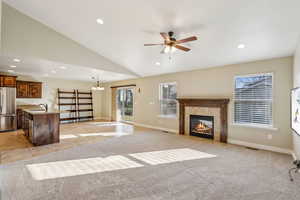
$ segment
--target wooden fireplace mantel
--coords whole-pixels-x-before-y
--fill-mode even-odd
[[[185,126],[185,107],[215,107],[220,108],[221,133],[220,142],[227,143],[228,125],[228,104],[230,100],[229,98],[176,98],[179,103],[179,134],[184,134]]]

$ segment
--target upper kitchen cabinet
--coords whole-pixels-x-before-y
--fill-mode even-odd
[[[17,98],[28,98],[29,90],[29,86],[28,82],[24,81],[17,81],[16,86],[17,84]]]
[[[29,85],[29,98],[41,98],[42,96],[42,83],[38,82],[30,82]]]
[[[16,78],[18,77],[14,76],[4,75],[0,75],[0,87],[16,87]]]
[[[17,98],[41,98],[42,96],[42,83],[40,82],[35,82],[21,81],[17,81]]]

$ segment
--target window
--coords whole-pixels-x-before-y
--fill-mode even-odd
[[[177,95],[176,84],[175,82],[173,83],[161,83],[160,86],[159,92],[160,92],[159,96],[160,104],[160,114],[163,116],[167,116],[174,117],[176,116],[177,108],[177,103],[176,99]]]
[[[239,124],[271,126],[273,125],[272,113],[273,95],[273,75],[270,73],[264,74],[245,76],[235,77],[235,83],[234,106],[234,119],[235,123]]]

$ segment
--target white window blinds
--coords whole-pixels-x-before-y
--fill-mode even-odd
[[[272,126],[273,121],[272,116],[273,91],[273,76],[270,72],[269,74],[265,74],[246,76],[235,77],[235,83],[234,106],[234,119],[235,123],[240,124],[259,125]]]

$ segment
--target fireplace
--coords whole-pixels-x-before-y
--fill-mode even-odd
[[[212,139],[214,138],[214,117],[212,116],[193,115],[190,115],[190,135],[195,136]]]

